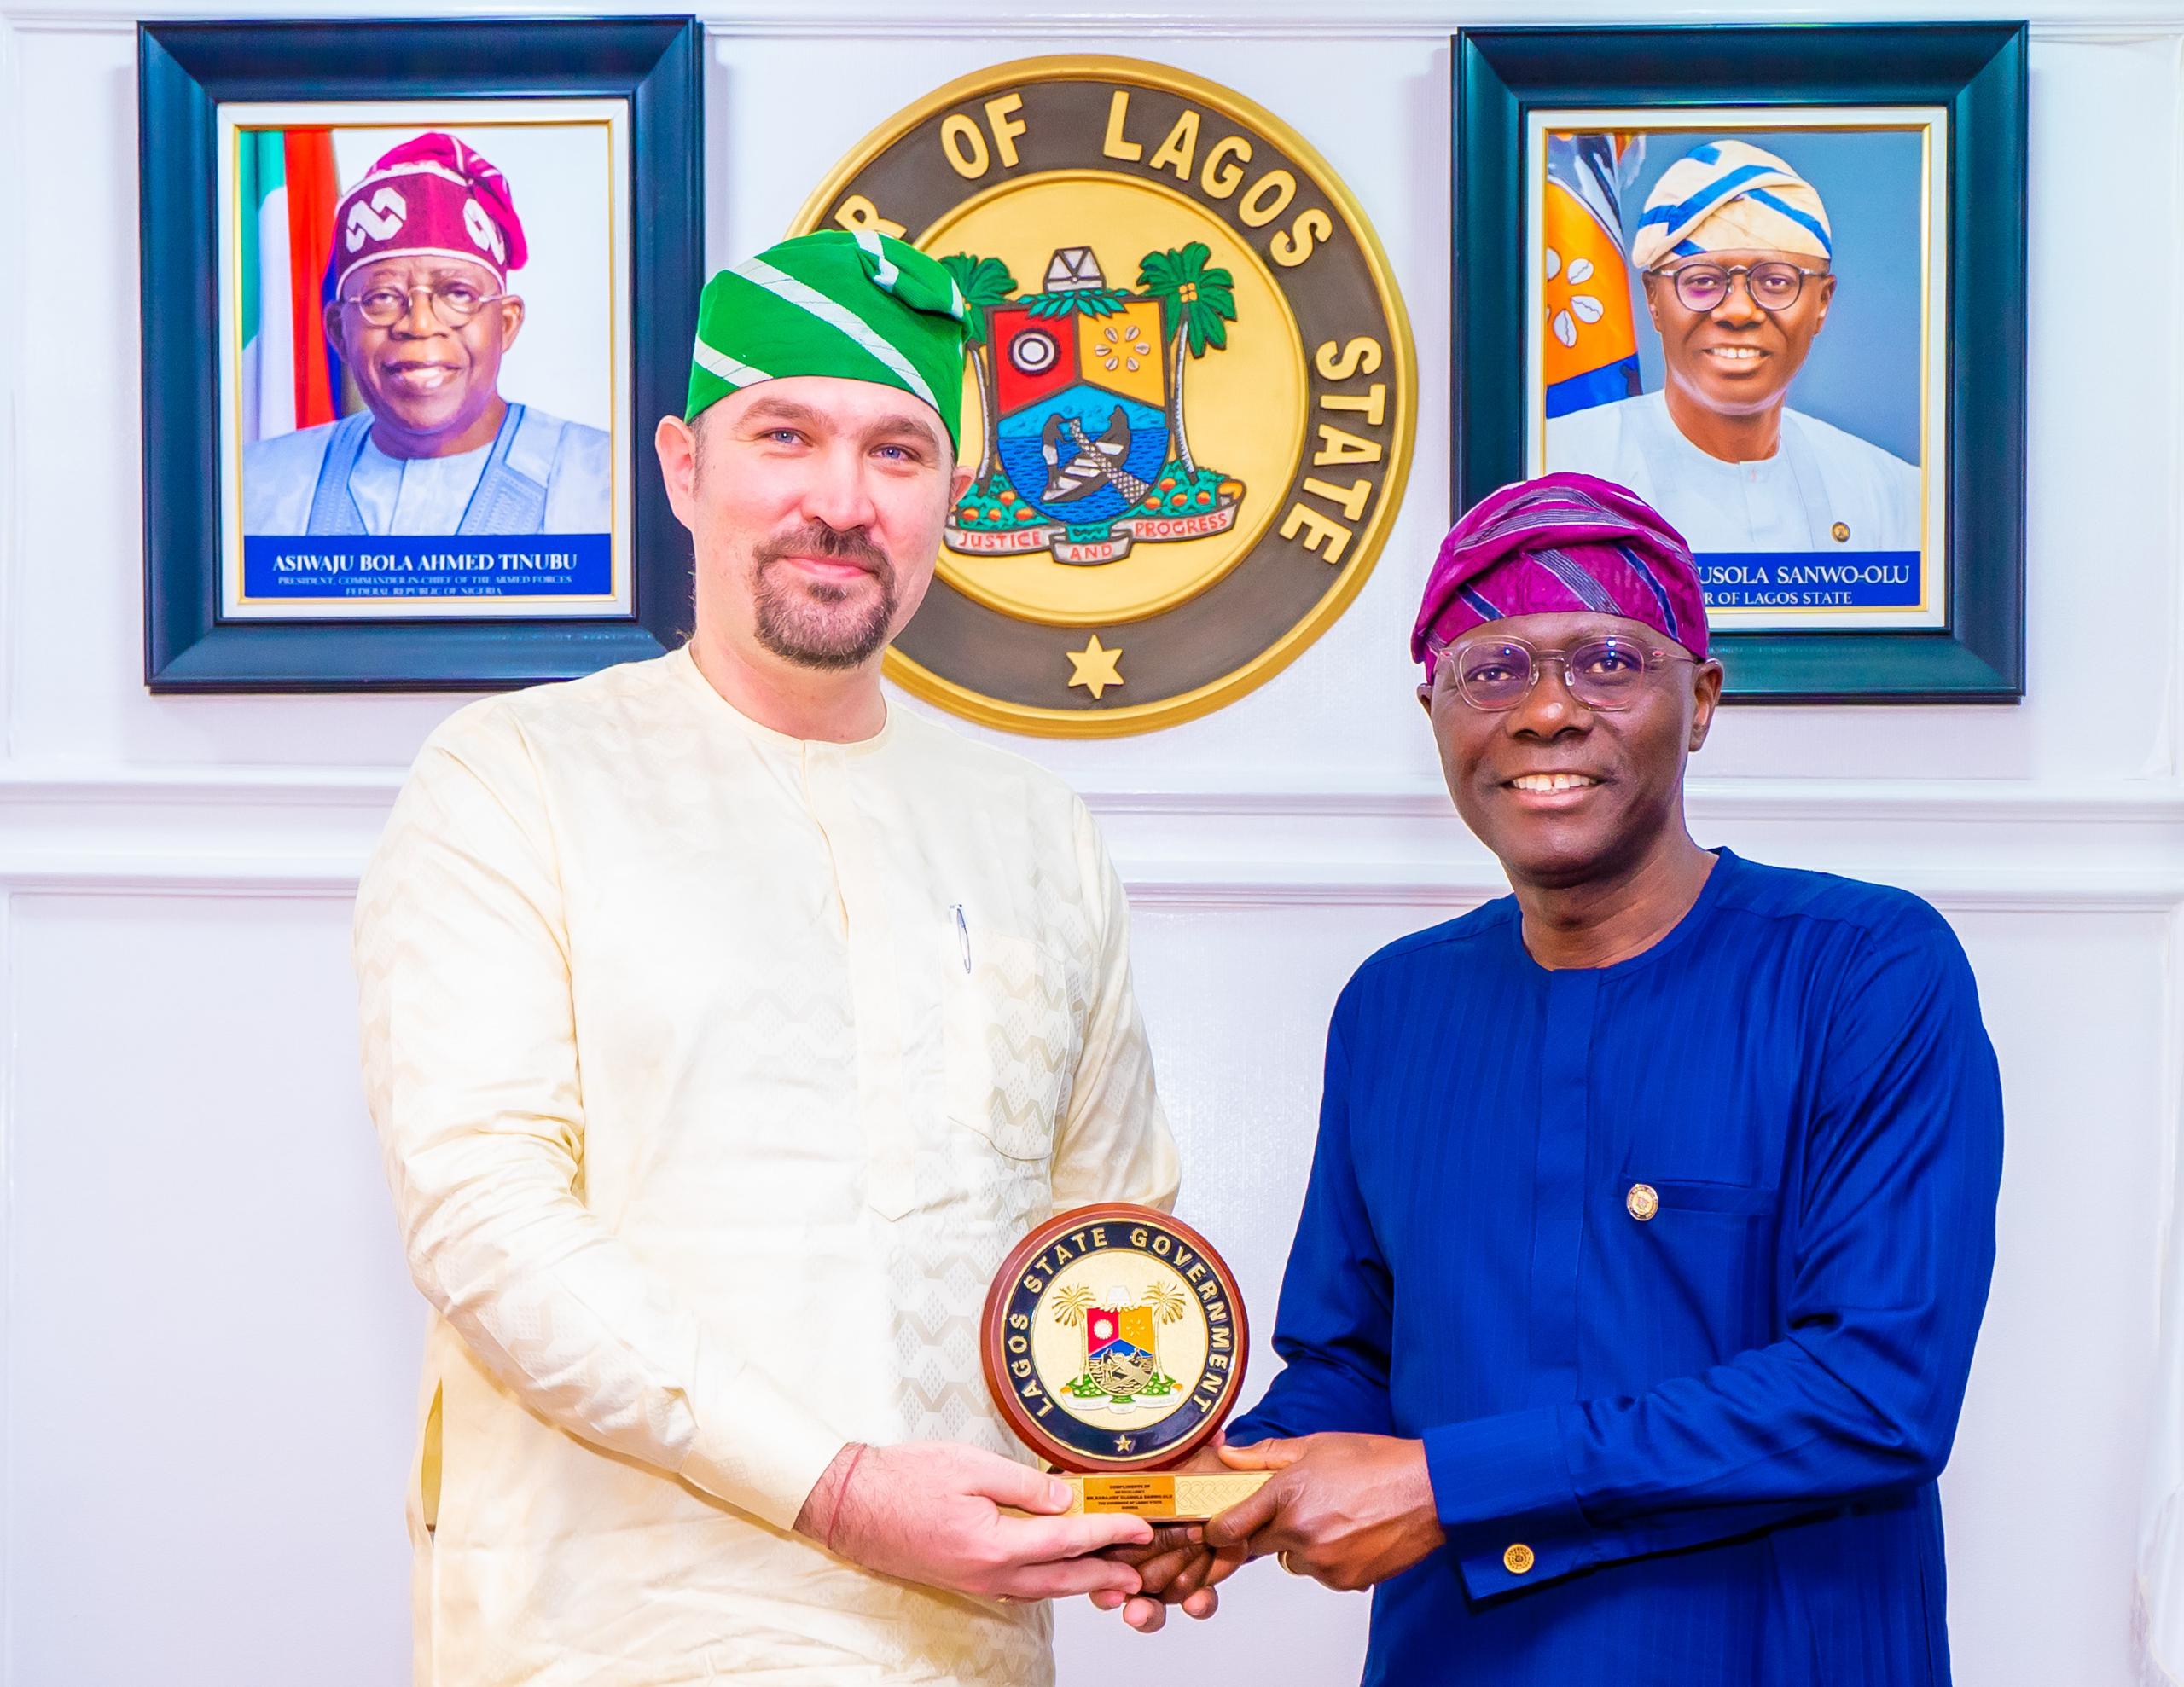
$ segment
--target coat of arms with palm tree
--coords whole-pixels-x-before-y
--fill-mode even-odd
[[[1081,1403],[1100,1402],[1117,1409],[1127,1409],[1141,1398],[1173,1394],[1178,1384],[1160,1369],[1158,1350],[1158,1326],[1181,1321],[1188,1303],[1182,1292],[1170,1285],[1153,1285],[1130,1306],[1101,1306],[1089,1289],[1075,1287],[1057,1290],[1051,1301],[1055,1319],[1083,1333],[1086,1350],[1084,1369],[1064,1389]]]
[[[982,403],[980,455],[973,484],[951,513],[945,535],[951,548],[966,554],[1009,554],[1048,549],[1058,562],[1094,565],[1119,560],[1136,542],[1184,540],[1227,530],[1246,490],[1242,483],[1197,463],[1185,429],[1185,368],[1227,345],[1228,325],[1237,320],[1233,278],[1202,241],[1143,254],[1134,293],[1108,286],[1090,247],[1064,248],[1053,254],[1041,292],[1024,295],[1005,262],[963,252],[943,258],[970,308],[970,350]]]

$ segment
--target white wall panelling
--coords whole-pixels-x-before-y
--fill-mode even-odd
[[[133,24],[119,8],[0,3],[0,224],[38,235],[0,280],[0,1687],[380,1686],[403,1678],[408,1619],[398,1508],[421,1317],[401,1268],[357,1085],[345,945],[347,896],[408,760],[451,698],[150,698],[141,687]],[[2151,279],[2086,294],[2088,254],[2149,277],[2182,270],[2179,102],[2184,29],[2164,5],[2039,8],[2033,55],[2030,699],[2021,709],[1728,710],[1699,764],[1693,813],[1704,841],[1911,885],[1941,903],[1973,954],[2011,1104],[2001,1269],[1947,1495],[1959,1679],[1978,1687],[2125,1687],[2132,1682],[2131,1560],[2179,1102],[2184,786],[2179,780],[2179,447],[2184,336]],[[1185,1208],[1235,1256],[1266,1327],[1310,1148],[1321,1029],[1339,982],[1379,942],[1500,891],[1498,874],[1447,812],[1401,650],[1419,578],[1446,517],[1447,30],[1461,20],[1426,0],[1381,0],[1362,14],[1316,0],[1208,0],[1134,17],[1008,1],[879,9],[866,0],[757,0],[713,21],[708,73],[709,251],[723,261],[773,239],[824,169],[884,114],[967,69],[1037,52],[1107,50],[1177,63],[1267,104],[1325,152],[1380,228],[1414,320],[1423,389],[1413,490],[1377,573],[1349,614],[1291,669],[1230,710],[1157,737],[1096,744],[1012,742],[1089,793],[1139,904],[1137,973],[1187,1167]],[[1338,1682],[1355,1666],[1365,1606],[1257,1574],[1237,1585],[1223,1627],[1140,1641],[1082,1609],[1061,1619],[1064,1682],[1182,1667],[1204,1681]],[[1664,10],[1681,21],[1899,15],[1859,3]],[[365,15],[403,8],[191,0],[163,14]],[[1560,0],[1558,19],[1611,19],[1612,0]]]
[[[9,1570],[7,1678],[11,1684],[384,1684],[403,1679],[407,1570],[398,1503],[410,1446],[423,1317],[408,1294],[373,1139],[357,1099],[346,897],[18,896],[11,902],[7,1238],[6,1548]]]

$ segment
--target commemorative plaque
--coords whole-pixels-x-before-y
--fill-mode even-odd
[[[1155,1209],[1125,1203],[1075,1208],[1033,1229],[1005,1260],[987,1295],[980,1331],[985,1373],[997,1408],[1019,1438],[1077,1491],[1076,1511],[1129,1513],[1165,1521],[1201,1521],[1255,1492],[1269,1472],[1175,1470],[1212,1439],[1239,1400],[1249,1347],[1244,1307],[1230,1268],[1196,1232]]]

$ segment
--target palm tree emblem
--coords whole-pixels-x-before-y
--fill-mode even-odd
[[[1133,1306],[1111,1306],[1095,1319],[1095,1308],[1100,1304],[1090,1290],[1078,1285],[1055,1290],[1048,1303],[1052,1318],[1067,1328],[1083,1330],[1090,1320],[1086,1367],[1061,1390],[1080,1400],[1109,1401],[1122,1410],[1139,1397],[1171,1395],[1178,1386],[1159,1366],[1158,1326],[1182,1320],[1189,1303],[1187,1296],[1171,1285],[1155,1284],[1147,1289]],[[1124,1339],[1111,1348],[1105,1344],[1119,1332]],[[1100,1351],[1089,1352],[1096,1338]]]
[[[982,484],[996,467],[996,440],[990,361],[991,351],[987,315],[990,307],[1008,302],[1017,292],[1018,284],[1002,259],[961,252],[940,259],[955,281],[966,303],[967,338],[981,397],[982,442],[976,479]]]
[[[1146,253],[1141,259],[1137,284],[1146,295],[1161,301],[1165,319],[1170,325],[1171,345],[1167,367],[1167,405],[1176,461],[1187,476],[1195,477],[1198,468],[1190,453],[1183,416],[1183,355],[1187,348],[1192,359],[1202,358],[1208,350],[1226,349],[1226,324],[1236,320],[1233,276],[1227,269],[1211,265],[1211,250],[1205,242],[1192,241],[1181,248]]]

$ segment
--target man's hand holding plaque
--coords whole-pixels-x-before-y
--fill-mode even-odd
[[[1276,1556],[1285,1568],[1338,1591],[1363,1591],[1409,1568],[1443,1542],[1422,1441],[1375,1435],[1327,1433],[1221,1450],[1232,1468],[1276,1472],[1265,1486],[1205,1525],[1205,1545],[1216,1552],[1240,1548],[1251,1557]]]
[[[1217,1586],[1249,1560],[1274,1556],[1284,1569],[1337,1591],[1364,1591],[1409,1568],[1443,1542],[1421,1441],[1365,1434],[1321,1434],[1205,1450],[1193,1463],[1217,1459],[1227,1469],[1269,1474],[1265,1485],[1200,1526],[1161,1528],[1146,1545],[1116,1550],[1111,1556],[1137,1568],[1142,1586],[1135,1596],[1103,1589],[1091,1599],[1101,1609],[1121,1609],[1130,1626],[1148,1633],[1162,1626],[1167,1606],[1178,1605],[1194,1618],[1213,1614]]]
[[[1033,1600],[1093,1592],[1120,1600],[1137,1582],[1123,1562],[1098,1557],[1103,1549],[1141,1551],[1148,1527],[1135,1517],[1078,1515],[1063,1482],[981,1448],[950,1442],[911,1442],[886,1446],[848,1446],[819,1480],[796,1523],[799,1531],[868,1570],[989,1597]]]

